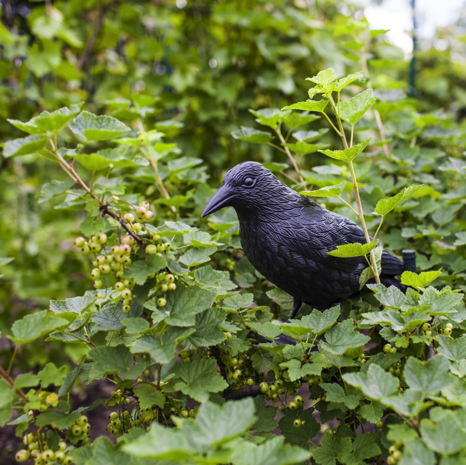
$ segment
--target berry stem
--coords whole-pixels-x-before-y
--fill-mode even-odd
[[[140,246],[144,245],[143,241],[137,235],[133,233],[129,227],[127,225],[124,220],[119,217],[110,210],[109,211],[108,205],[101,205],[100,207],[100,211],[105,215],[109,216],[118,221],[126,232],[133,237]]]

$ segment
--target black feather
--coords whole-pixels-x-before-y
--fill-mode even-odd
[[[203,214],[205,216],[226,206],[234,206],[239,218],[241,243],[246,255],[255,268],[274,284],[294,297],[296,305],[305,302],[316,308],[323,309],[329,308],[331,303],[347,297],[359,291],[359,278],[362,271],[368,266],[364,257],[346,258],[339,258],[328,255],[327,252],[334,250],[340,245],[366,241],[362,229],[349,219],[325,209],[315,202],[302,196],[282,183],[267,169],[255,162],[246,162],[235,167],[227,173],[222,186],[206,207]],[[403,273],[403,263],[397,258],[384,251],[382,257],[382,278],[391,284],[402,286],[394,277]]]

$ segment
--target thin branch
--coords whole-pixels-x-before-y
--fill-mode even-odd
[[[78,60],[76,66],[78,70],[81,70],[84,64],[87,60],[93,51],[94,45],[97,39],[101,29],[106,10],[110,5],[105,5],[100,8],[97,18],[94,23],[93,33],[89,36],[87,41],[85,50],[81,56]]]
[[[119,217],[109,209],[108,205],[100,205],[99,209],[103,215],[106,215],[118,221],[126,232],[133,237],[140,246],[143,246],[144,244],[143,240],[136,235],[127,225],[124,220]]]
[[[304,186],[305,188],[305,181],[298,166],[297,165],[296,161],[292,155],[288,147],[284,147],[285,152],[288,156],[298,176],[300,181]],[[285,144],[286,142],[282,134],[281,135],[280,125],[276,130],[276,132],[282,144]]]
[[[14,381],[9,374],[5,371],[1,365],[0,366],[0,378],[4,380],[11,389],[14,389]],[[15,391],[18,396],[26,403],[29,402],[29,401],[21,389],[16,389]]]

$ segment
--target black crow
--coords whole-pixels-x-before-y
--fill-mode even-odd
[[[257,162],[246,162],[238,165],[227,173],[220,188],[204,208],[202,218],[222,208],[230,206],[235,209],[239,219],[241,244],[247,257],[255,268],[271,282],[295,298],[291,318],[295,317],[304,302],[318,309],[327,309],[334,303],[359,291],[359,276],[368,265],[364,257],[339,258],[326,254],[341,245],[352,243],[366,243],[364,233],[358,225],[343,216],[329,211],[310,199],[302,196],[277,179],[271,172]],[[403,273],[403,262],[383,250],[381,282],[388,286],[404,287],[395,277]]]

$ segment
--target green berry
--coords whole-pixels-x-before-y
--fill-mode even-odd
[[[145,249],[146,254],[155,254],[157,251],[157,246],[152,244],[148,245],[147,245]]]
[[[425,332],[430,330],[431,329],[431,325],[428,323],[424,323],[422,326],[423,331],[425,331]]]
[[[23,449],[17,452],[15,457],[17,462],[24,462],[29,459],[30,454],[28,450]]]
[[[252,386],[254,385],[254,380],[252,378],[248,378],[246,382],[247,385]]]
[[[96,280],[94,281],[93,282],[93,287],[96,289],[101,289],[103,284],[101,280]]]
[[[124,271],[122,270],[115,273],[116,278],[120,280],[123,279]]]
[[[109,417],[111,421],[116,421],[119,417],[119,416],[117,412],[112,412]]]
[[[300,419],[295,419],[293,422],[293,426],[296,427],[301,427],[302,423]]]
[[[391,344],[385,344],[383,348],[383,351],[386,353],[390,353],[390,352],[392,348]]]
[[[231,332],[226,332],[225,334],[227,339],[230,340],[234,337],[233,336]]]
[[[148,201],[141,201],[139,204],[140,207],[145,207],[143,208],[149,209],[150,207],[150,205]]]
[[[90,249],[86,244],[81,250],[83,254],[83,255],[87,255],[89,254],[91,250]]]
[[[379,429],[381,429],[383,427],[384,423],[381,421],[379,421],[375,423],[375,427]]]
[[[185,418],[187,418],[189,416],[189,412],[186,410],[182,410],[180,413],[181,416]]]
[[[65,456],[64,452],[60,451],[59,451],[55,453],[55,461],[58,463],[62,463],[64,461],[65,457]]]
[[[154,212],[150,211],[152,210],[147,210],[145,214],[144,215],[144,219],[148,221],[151,221],[155,216]]]
[[[117,262],[112,262],[110,265],[111,269],[116,272],[116,271],[120,271],[121,269],[121,264]]]
[[[83,426],[87,424],[88,424],[88,420],[87,416],[83,415],[81,415],[76,422],[76,424],[82,427]]]
[[[447,323],[446,326],[447,329],[453,330],[453,324],[451,323]]]
[[[453,331],[449,328],[445,328],[443,331],[443,334],[446,336],[450,336],[452,332]]]
[[[397,351],[396,347],[392,347],[390,350],[390,353],[397,353]]]
[[[432,337],[432,331],[427,331],[426,330],[425,335],[430,337],[431,335]]]
[[[121,295],[123,299],[127,299],[131,298],[132,294],[132,292],[128,289],[124,289],[121,293]]]
[[[124,243],[130,245],[134,244],[135,240],[134,237],[129,234],[125,234],[127,235],[123,236],[122,241]]]
[[[269,387],[268,383],[264,382],[260,383],[260,390],[263,394],[264,393],[268,392],[269,388]]]
[[[126,213],[124,216],[125,221],[128,222],[133,223],[135,219],[134,215],[131,213]]]
[[[81,249],[86,245],[86,242],[84,238],[82,237],[77,237],[74,242],[75,246]]]
[[[83,429],[82,427],[84,433],[88,433],[90,431],[91,427],[92,426],[88,423],[86,423],[83,427]]]
[[[67,446],[66,442],[62,441],[60,443],[59,441],[58,447],[59,451],[64,451],[67,447]]]
[[[296,403],[299,405],[304,405],[304,401],[302,397],[299,395],[297,396],[295,396],[294,401]]]
[[[141,230],[142,229],[142,225],[139,223],[134,223],[133,226],[133,230],[137,232]]]
[[[164,307],[166,304],[166,299],[164,298],[159,298],[157,301],[157,305],[160,307]]]
[[[99,266],[100,271],[104,274],[109,274],[111,271],[111,269],[109,265],[105,264]]]
[[[394,457],[390,456],[387,459],[387,465],[392,465],[396,464],[396,459]]]
[[[91,272],[91,276],[93,279],[97,279],[100,278],[101,274],[100,270],[96,268],[94,268]]]
[[[105,244],[107,241],[107,237],[105,233],[99,233],[96,237],[96,239],[97,243],[101,244]]]
[[[144,206],[139,206],[135,211],[138,218],[142,218],[146,214],[147,210]]]
[[[42,458],[46,461],[54,461],[55,457],[55,453],[50,449],[46,450],[42,453]]]
[[[121,254],[126,255],[130,254],[131,250],[131,246],[128,244],[124,243],[120,245],[119,249]]]
[[[165,245],[163,243],[159,243],[158,245],[157,243],[157,251],[160,252],[164,252],[165,250]]]
[[[121,291],[125,289],[125,287],[123,283],[121,282],[117,282],[114,287],[117,291]]]
[[[160,287],[161,292],[165,292],[164,293],[168,291],[168,285],[166,284],[162,284]]]
[[[296,410],[298,408],[298,404],[295,402],[293,401],[289,403],[288,407],[292,410]]]
[[[64,465],[72,465],[73,463],[73,458],[69,455],[65,457],[64,462],[63,460]]]
[[[175,276],[174,278],[173,274],[167,274],[167,277],[166,275],[165,280],[169,283],[173,283],[175,280]]]
[[[131,306],[129,305],[123,305],[122,308],[123,312],[128,313],[131,311]]]
[[[71,430],[71,431],[74,436],[78,436],[82,434],[82,428],[80,426],[76,425],[74,425]]]
[[[93,242],[89,245],[89,249],[93,252],[99,252],[101,249],[101,245]]]

